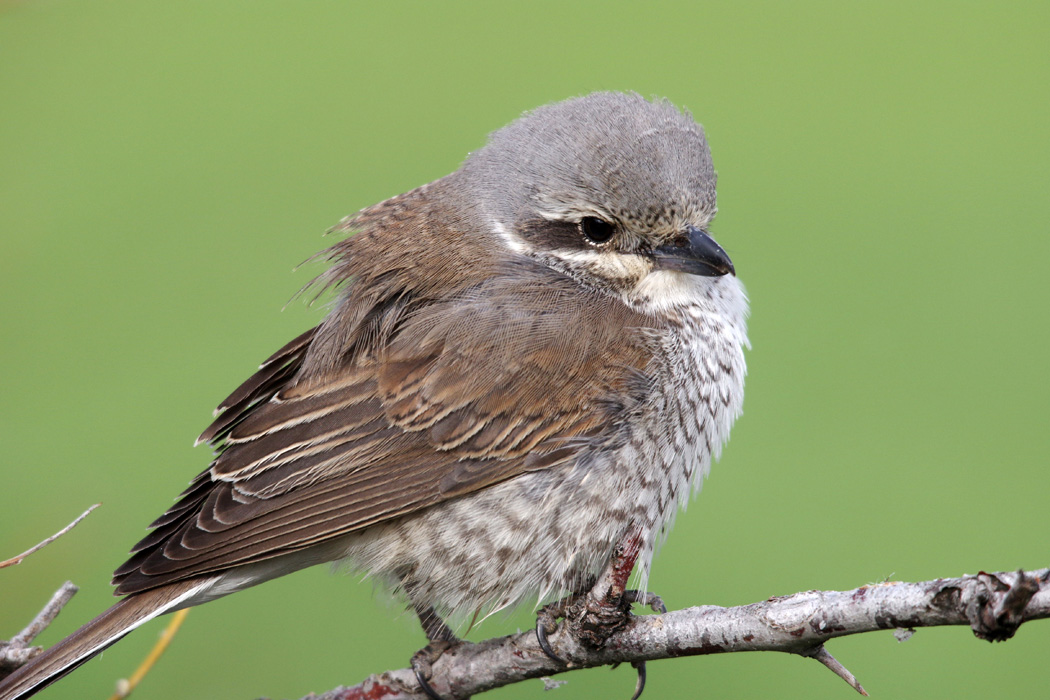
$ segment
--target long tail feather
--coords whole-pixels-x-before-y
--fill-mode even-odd
[[[125,598],[60,642],[39,655],[0,682],[0,700],[14,700],[28,698],[103,651],[134,629],[152,619],[176,608],[213,582],[198,579],[172,584]]]

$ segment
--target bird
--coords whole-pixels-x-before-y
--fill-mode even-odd
[[[324,320],[274,353],[216,409],[216,418],[197,440],[214,448],[214,458],[142,539],[112,577],[119,602],[0,682],[0,700],[30,697],[154,617],[207,602],[314,564],[341,562],[383,584],[418,615],[431,647],[459,642],[447,622],[581,592],[629,540],[636,545],[639,586],[646,588],[652,559],[680,509],[698,490],[742,410],[749,301],[729,256],[710,234],[716,209],[716,177],[705,132],[689,113],[665,99],[618,92],[598,92],[538,107],[495,132],[451,174],[350,215],[334,228],[342,237],[319,255],[329,264],[314,287],[334,297]]]

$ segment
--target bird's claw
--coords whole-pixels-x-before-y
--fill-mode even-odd
[[[545,606],[537,612],[536,632],[537,640],[541,649],[549,658],[558,663],[563,664],[568,663],[554,651],[548,639],[548,635],[554,632],[557,628],[557,619],[565,615],[569,606],[579,598],[579,596],[570,596]]]
[[[631,604],[635,604],[646,605],[659,614],[664,614],[668,612],[665,604],[660,596],[652,593],[635,590],[628,590],[624,592],[624,599]]]
[[[435,691],[429,682],[432,672],[432,665],[449,649],[462,642],[458,640],[454,641],[438,640],[431,642],[425,647],[414,654],[411,660],[410,664],[420,688],[426,696],[433,700],[447,700]]]
[[[633,604],[647,605],[658,614],[667,614],[667,608],[661,597],[656,594],[634,590],[629,590],[624,593],[624,599]],[[645,688],[647,677],[646,661],[631,662],[637,673],[637,678],[635,690],[630,700],[639,700]]]
[[[548,634],[545,623],[538,620],[536,628],[537,641],[542,651],[551,659],[556,662],[564,664],[566,661],[556,654],[552,648],[548,640]]]
[[[636,669],[637,673],[636,688],[630,700],[639,700],[645,688],[647,675],[646,666],[646,661],[640,661],[632,662],[632,666]]]
[[[634,604],[646,605],[659,614],[667,614],[667,608],[661,597],[656,594],[634,590],[627,590],[624,595],[625,599]],[[645,688],[647,677],[646,661],[631,662],[637,673],[636,689],[630,700],[639,700]]]

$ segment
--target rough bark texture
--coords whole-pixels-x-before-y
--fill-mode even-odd
[[[633,617],[627,626],[609,638],[602,649],[590,648],[566,635],[563,624],[550,638],[556,653],[570,663],[563,666],[542,653],[533,630],[454,648],[433,664],[432,687],[445,698],[463,698],[522,680],[545,677],[573,669],[685,656],[746,651],[780,651],[815,658],[863,693],[858,683],[823,648],[824,643],[837,637],[873,631],[951,625],[968,625],[981,640],[1000,641],[1010,638],[1022,622],[1050,617],[1050,568],[1028,572],[985,573],[916,583],[892,582],[870,585],[847,591],[808,591],[739,607],[700,606],[658,615]],[[410,668],[375,674],[356,686],[336,688],[321,695],[306,696],[310,700],[392,700],[421,698],[419,687]]]

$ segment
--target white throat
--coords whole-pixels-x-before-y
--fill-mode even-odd
[[[736,276],[706,277],[679,272],[658,270],[647,274],[632,291],[625,296],[625,301],[633,307],[645,312],[663,315],[677,315],[692,309],[715,313],[739,331],[741,343],[746,346],[746,320],[749,313],[747,296],[743,285]]]

